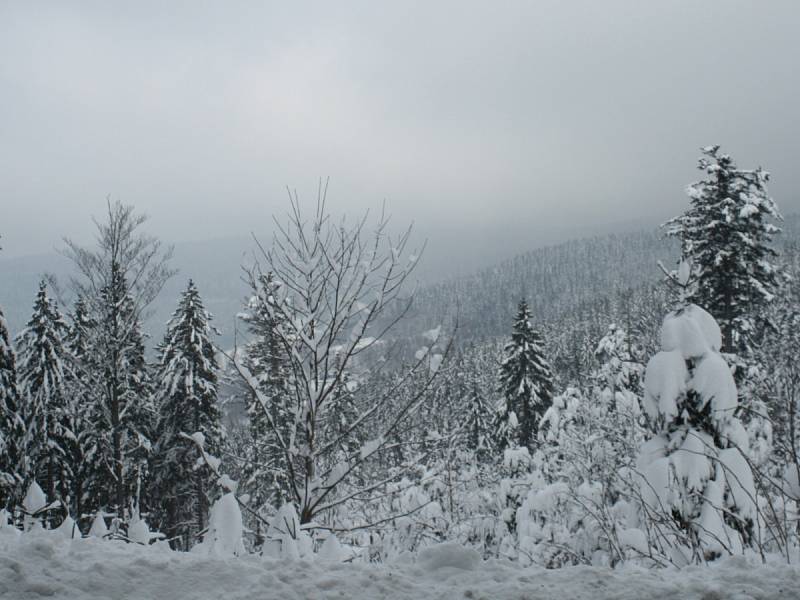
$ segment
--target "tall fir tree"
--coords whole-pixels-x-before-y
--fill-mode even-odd
[[[203,462],[195,443],[182,436],[201,433],[205,450],[212,455],[218,454],[222,446],[223,436],[220,410],[217,403],[217,373],[219,368],[211,338],[213,331],[210,323],[211,315],[205,311],[197,288],[191,279],[169,323],[161,349],[157,379],[158,389],[157,393],[159,415],[153,464],[153,488],[165,513],[163,520],[165,531],[171,539],[181,539],[180,547],[188,549],[192,541],[206,527],[212,491],[212,472]]]
[[[123,306],[124,318],[131,323],[130,334],[124,356],[124,371],[127,380],[125,392],[123,396],[129,420],[130,431],[126,453],[136,477],[132,484],[137,488],[130,490],[134,495],[140,487],[140,480],[146,478],[148,461],[154,439],[157,420],[157,412],[154,401],[155,387],[151,365],[147,363],[146,356],[145,342],[147,335],[143,332],[141,323],[134,313],[133,300],[129,293]],[[138,504],[141,498],[131,498]]]
[[[89,453],[92,457],[93,468],[88,483],[93,508],[115,509],[121,517],[132,504],[138,502],[136,495],[142,479],[146,475],[155,415],[152,403],[152,386],[146,362],[142,331],[126,279],[119,265],[112,267],[110,280],[101,290],[95,304],[99,314],[92,316],[96,321],[94,340],[96,354],[102,358],[98,366],[98,393],[90,413],[91,428]]]
[[[98,387],[97,376],[100,357],[94,352],[93,341],[96,324],[89,314],[87,305],[83,298],[79,298],[75,304],[65,342],[72,360],[71,368],[67,378],[70,399],[67,406],[67,418],[73,437],[66,442],[67,458],[71,466],[72,478],[72,504],[69,510],[80,519],[85,514],[90,503],[88,484],[91,478],[93,458],[92,451],[93,447],[92,410],[97,401]]]
[[[536,442],[539,422],[552,402],[554,381],[550,365],[544,355],[544,345],[541,336],[532,326],[530,312],[526,301],[522,300],[519,304],[510,341],[506,344],[499,374],[501,398],[497,410],[494,429],[498,447],[503,449],[510,445],[517,445],[532,450]]]
[[[22,412],[26,427],[23,467],[25,477],[28,482],[35,480],[41,485],[48,498],[52,500],[59,498],[66,502],[70,495],[72,479],[71,466],[67,456],[67,447],[74,435],[69,428],[69,393],[67,382],[71,359],[64,343],[68,328],[54,301],[48,297],[46,283],[42,280],[34,305],[33,315],[17,339],[19,358],[18,369],[19,383],[23,406]]]
[[[248,427],[252,442],[248,452],[243,472],[244,486],[252,499],[252,504],[260,509],[266,507],[278,508],[290,498],[290,485],[285,471],[278,468],[283,462],[282,450],[269,423],[270,418],[287,438],[294,425],[290,389],[290,371],[285,349],[276,330],[280,326],[267,304],[273,303],[277,285],[271,272],[250,280],[252,295],[247,307],[246,319],[253,338],[247,346],[246,364],[256,380],[263,395],[269,402],[266,411],[252,392],[247,394]]]
[[[93,322],[91,341],[96,360],[84,361],[94,372],[90,378],[92,402],[88,417],[90,428],[87,462],[91,468],[87,478],[87,510],[100,509],[115,511],[120,519],[125,520],[127,510],[135,503],[147,472],[147,465],[155,414],[152,404],[152,386],[145,358],[141,321],[151,303],[174,272],[168,264],[172,254],[172,248],[163,249],[158,239],[140,231],[147,218],[135,212],[134,207],[108,200],[106,219],[96,220],[96,245],[90,249],[67,239],[64,253],[75,265],[78,275],[71,280],[72,290],[87,304],[87,313]]]
[[[8,328],[1,307],[0,310],[0,509],[13,505],[19,497],[23,480],[20,465],[23,453],[25,426],[22,416],[17,383],[17,374],[15,354],[11,344]]]
[[[683,257],[691,260],[695,284],[687,290],[687,300],[709,311],[719,323],[723,337],[722,352],[746,356],[750,354],[752,338],[756,335],[759,309],[773,298],[780,277],[773,259],[777,256],[772,246],[772,236],[780,231],[771,221],[782,220],[776,204],[768,194],[767,185],[769,174],[762,169],[748,170],[739,169],[729,155],[719,153],[719,146],[704,147],[698,168],[707,172],[708,178],[689,186],[690,209],[665,224],[666,235],[681,239]]]

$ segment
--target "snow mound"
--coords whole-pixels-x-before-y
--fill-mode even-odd
[[[145,520],[136,517],[131,523],[128,530],[128,537],[130,541],[144,545],[149,544],[152,534]]]
[[[331,534],[326,538],[321,547],[318,554],[318,558],[322,561],[337,562],[344,560],[348,554],[346,552],[342,547],[335,535]]]
[[[60,525],[55,530],[60,533],[67,539],[79,538],[81,537],[81,533],[76,524],[74,520],[68,514]]]
[[[427,571],[433,571],[448,567],[470,571],[476,570],[481,563],[481,558],[476,550],[451,542],[447,542],[425,548],[420,551],[418,557],[418,564]]]
[[[202,542],[193,548],[192,552],[198,554],[205,554],[218,557],[226,557],[239,556],[245,553],[242,537],[243,529],[241,510],[233,493],[227,493],[220,497],[212,506],[210,514],[208,532],[204,537]]]
[[[106,536],[109,531],[105,521],[103,513],[100,510],[94,517],[89,533],[89,537],[90,536],[98,538],[102,538]]]
[[[310,558],[313,553],[313,542],[308,534],[301,529],[300,521],[295,508],[291,503],[286,503],[281,507],[276,515],[272,518],[262,550],[263,557],[276,559],[281,558],[292,560],[297,560],[301,558]]]
[[[169,550],[166,541],[147,546],[88,538],[68,540],[56,532],[42,530],[13,536],[3,535],[0,529],[0,598],[18,599],[48,597],[54,600],[107,600],[112,597],[129,600],[211,600],[237,598],[268,600],[304,600],[322,598],[425,600],[449,598],[488,598],[502,600],[569,598],[598,600],[656,598],[728,598],[740,600],[796,597],[800,568],[774,560],[763,566],[758,560],[735,557],[716,561],[713,567],[689,567],[685,569],[611,568],[582,566],[550,570],[534,567],[525,568],[502,560],[479,561],[465,548],[447,543],[420,551],[417,562],[398,562],[388,565],[357,562],[336,564],[320,561],[273,562],[250,555],[232,559]],[[632,548],[641,541],[641,535],[631,532],[622,535]]]
[[[35,513],[45,508],[47,504],[46,498],[43,491],[36,481],[35,481],[30,484],[23,502],[23,506],[28,513]]]
[[[12,528],[11,523],[11,514],[4,508],[0,510],[0,529],[7,528]]]

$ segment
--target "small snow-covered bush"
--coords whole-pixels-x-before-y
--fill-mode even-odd
[[[753,474],[747,461],[748,437],[735,412],[738,404],[737,391],[730,368],[719,353],[721,342],[720,330],[712,316],[698,306],[688,305],[670,314],[665,318],[662,330],[662,350],[651,359],[646,369],[644,407],[656,434],[642,446],[637,465],[641,478],[641,498],[653,550],[668,561],[679,564],[709,560],[724,554],[736,554],[752,544],[758,515]]]
[[[193,551],[222,557],[239,556],[245,554],[242,538],[243,528],[241,511],[233,492],[228,492],[220,497],[211,507],[208,530],[201,543],[194,547]]]

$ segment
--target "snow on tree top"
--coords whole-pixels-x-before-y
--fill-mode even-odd
[[[43,491],[37,482],[33,481],[28,488],[27,492],[23,501],[23,506],[28,514],[34,514],[40,511],[46,507],[47,503],[45,495]]]
[[[665,317],[662,328],[661,339],[662,350],[668,352],[679,350],[685,359],[697,358],[706,354],[710,350],[718,353],[721,346],[721,334],[720,327],[709,313],[698,306],[692,304],[678,311],[669,314]]]

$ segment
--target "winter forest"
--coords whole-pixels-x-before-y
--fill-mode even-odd
[[[0,600],[800,600],[800,125],[800,1],[686,0],[321,1],[65,2],[0,0]]]
[[[578,565],[675,569],[740,556],[762,564],[797,564],[800,451],[798,400],[798,246],[768,191],[768,172],[741,168],[716,145],[701,150],[701,179],[689,185],[686,209],[662,226],[664,257],[645,260],[661,280],[580,297],[568,311],[552,309],[559,292],[579,297],[594,266],[578,253],[562,250],[561,259],[574,264],[559,270],[553,247],[549,274],[534,283],[535,297],[516,297],[509,291],[520,273],[509,267],[492,288],[506,300],[490,307],[479,288],[453,290],[447,284],[416,290],[411,277],[424,252],[410,246],[412,229],[400,229],[385,216],[333,217],[325,182],[310,207],[291,194],[288,214],[277,217],[274,241],[255,240],[254,262],[240,268],[249,289],[232,347],[219,346],[214,321],[189,273],[174,273],[169,249],[147,233],[147,221],[135,208],[112,200],[96,223],[96,245],[83,247],[67,238],[62,249],[75,268],[68,283],[45,278],[32,295],[30,320],[16,333],[0,319],[0,506],[0,542],[46,535],[224,558],[390,565],[410,558],[462,568],[484,560],[553,569]],[[142,331],[148,308],[171,276],[187,281],[161,337],[151,341]]]

